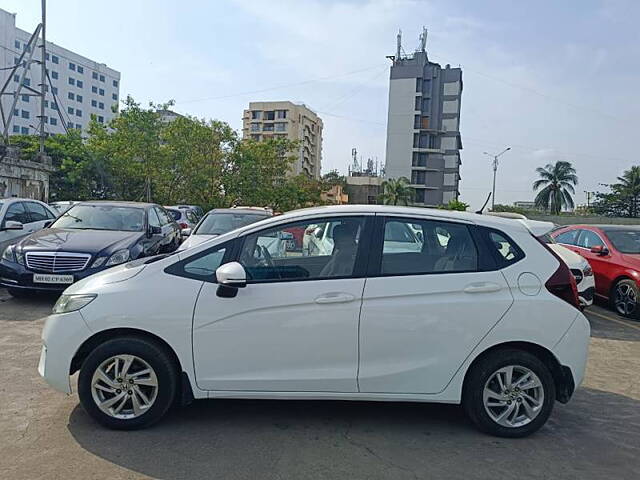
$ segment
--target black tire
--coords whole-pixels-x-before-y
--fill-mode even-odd
[[[26,298],[28,297],[33,293],[28,290],[24,289],[20,289],[8,288],[7,290],[9,294],[15,298]]]
[[[640,290],[636,282],[630,279],[622,279],[616,283],[612,289],[610,296],[610,308],[621,316],[628,318],[639,320],[640,318]],[[623,295],[623,292],[630,296],[624,306],[618,303],[620,299],[619,295]]]
[[[177,369],[165,349],[152,340],[133,336],[118,338],[104,342],[94,349],[83,362],[78,379],[78,392],[81,404],[87,413],[101,424],[108,428],[122,430],[132,430],[147,427],[161,419],[173,403],[176,396],[178,381]],[[135,418],[123,419],[111,416],[103,412],[97,405],[92,392],[92,378],[97,368],[108,359],[115,356],[124,354],[133,355],[143,360],[152,368],[157,378],[157,392],[155,400],[148,410]]]
[[[492,352],[481,358],[475,363],[467,374],[464,385],[462,402],[465,412],[478,429],[484,432],[495,436],[511,438],[525,437],[533,433],[543,426],[551,414],[556,396],[554,379],[549,369],[540,359],[528,352],[516,349],[501,349]],[[516,427],[509,427],[501,425],[492,419],[485,408],[483,398],[483,391],[488,380],[500,369],[511,365],[525,368],[533,372],[540,380],[544,394],[544,399],[539,413],[527,424]]]

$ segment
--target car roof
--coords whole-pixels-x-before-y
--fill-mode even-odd
[[[80,205],[102,205],[119,206],[126,207],[143,208],[147,208],[155,206],[159,206],[157,204],[141,202],[125,201],[98,200],[93,201],[82,201],[73,206]]]
[[[609,224],[575,224],[573,225],[566,225],[558,228],[557,230],[566,228],[573,229],[596,228],[601,230],[605,232],[610,231],[618,231],[625,230],[640,231],[640,225]]]
[[[41,201],[36,199],[19,197],[6,197],[4,198],[0,198],[0,202],[19,201],[33,201],[41,203],[45,203]]]

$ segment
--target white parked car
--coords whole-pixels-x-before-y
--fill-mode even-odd
[[[53,209],[43,202],[31,199],[13,197],[9,198],[0,199],[0,256],[5,248],[15,243],[24,237],[34,232],[42,229],[49,223],[56,219],[57,214]]]
[[[550,415],[556,400],[566,404],[583,379],[590,331],[588,322],[579,309],[575,280],[566,265],[522,223],[483,215],[420,208],[353,205],[303,209],[240,228],[170,256],[139,260],[107,270],[73,284],[64,292],[44,326],[39,372],[54,389],[70,394],[70,375],[79,370],[78,391],[82,405],[93,418],[107,427],[130,430],[157,422],[174,403],[209,398],[323,399],[461,403],[473,422],[483,431],[506,437],[526,436],[541,427]],[[299,250],[265,254],[260,243],[281,233],[328,223],[332,230],[333,248],[330,254],[302,255]],[[410,241],[404,250],[385,241],[385,232],[399,225],[410,225],[423,236],[420,250]],[[507,256],[498,245],[508,243]]]

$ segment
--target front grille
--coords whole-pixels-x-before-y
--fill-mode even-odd
[[[571,269],[571,273],[574,275],[576,282],[576,284],[580,284],[580,283],[583,279],[583,272],[579,269]]]
[[[83,270],[88,264],[91,258],[90,254],[77,253],[55,252],[28,252],[25,257],[26,259],[26,264],[29,269],[52,273],[57,273],[79,271]]]

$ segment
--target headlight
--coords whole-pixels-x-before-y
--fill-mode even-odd
[[[9,246],[5,248],[2,254],[2,259],[11,262],[16,262],[16,260],[14,254],[14,247],[13,245],[9,245]]]
[[[124,249],[118,251],[111,255],[106,263],[106,266],[109,266],[121,264],[129,260],[130,256],[130,253],[128,249]]]
[[[93,294],[69,294],[71,295],[62,294],[59,298],[53,308],[53,313],[56,314],[69,313],[83,308],[96,298],[97,295]]]
[[[585,277],[589,276],[593,276],[593,271],[591,266],[587,263],[583,268],[583,274]]]
[[[103,265],[105,262],[107,258],[105,257],[100,257],[96,259],[92,265],[91,268],[97,268]]]
[[[2,255],[2,259],[8,261],[24,265],[24,255],[22,252],[18,251],[15,245],[10,245],[3,251]]]

